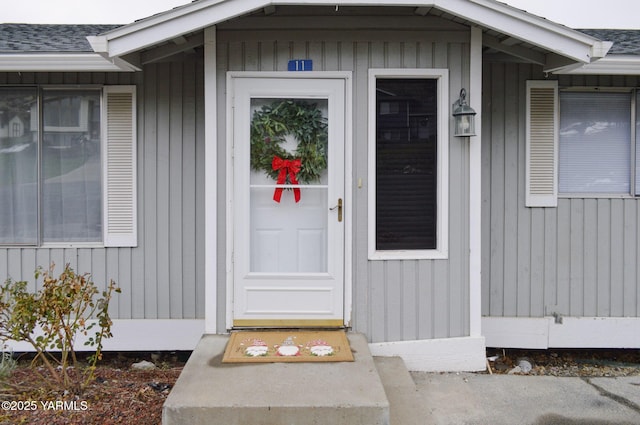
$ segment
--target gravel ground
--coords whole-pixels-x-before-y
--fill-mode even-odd
[[[75,396],[57,392],[46,391],[38,386],[38,380],[27,360],[23,360],[7,381],[0,383],[0,401],[3,407],[0,411],[0,424],[25,425],[125,424],[148,425],[157,425],[161,423],[162,406],[181,371],[188,355],[165,354],[159,355],[147,353],[115,354],[105,353],[105,358],[99,365],[95,373],[96,379],[89,386],[83,394]],[[154,361],[157,369],[147,371],[133,370],[130,365],[141,360]],[[7,383],[14,387],[8,388]]]
[[[640,375],[640,350],[636,349],[622,350],[599,349],[587,350],[583,349],[577,350],[517,350],[487,349],[487,355],[490,360],[491,372],[498,374],[513,374],[539,376],[577,377],[609,377],[636,376]]]

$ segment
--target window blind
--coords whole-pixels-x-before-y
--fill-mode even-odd
[[[437,245],[437,129],[437,82],[433,79],[377,79],[376,185],[376,250],[418,250],[435,249]]]
[[[630,193],[630,164],[631,142],[630,138],[631,104],[630,93],[574,92],[561,92],[560,97],[559,169],[559,192],[564,193]]]

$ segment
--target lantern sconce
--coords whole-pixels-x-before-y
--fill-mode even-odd
[[[459,137],[464,137],[475,136],[475,119],[476,111],[466,103],[466,90],[462,87],[459,98],[453,105],[454,109],[452,114],[454,118],[454,136]]]

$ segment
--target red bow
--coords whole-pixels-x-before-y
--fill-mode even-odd
[[[289,175],[289,180],[290,184],[297,185],[298,183],[296,176],[301,168],[301,159],[289,160],[285,160],[275,155],[272,162],[272,168],[275,172],[279,170],[279,174],[277,180],[277,184],[280,185],[285,184],[287,172]],[[275,189],[273,200],[277,202],[280,202],[283,190],[284,188],[280,187]],[[294,193],[295,203],[299,202],[301,194],[299,188],[294,188]]]

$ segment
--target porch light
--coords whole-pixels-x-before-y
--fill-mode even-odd
[[[463,87],[460,92],[459,99],[453,104],[454,108],[453,112],[454,122],[454,136],[459,137],[464,137],[475,136],[475,119],[476,111],[466,104],[466,91]]]

